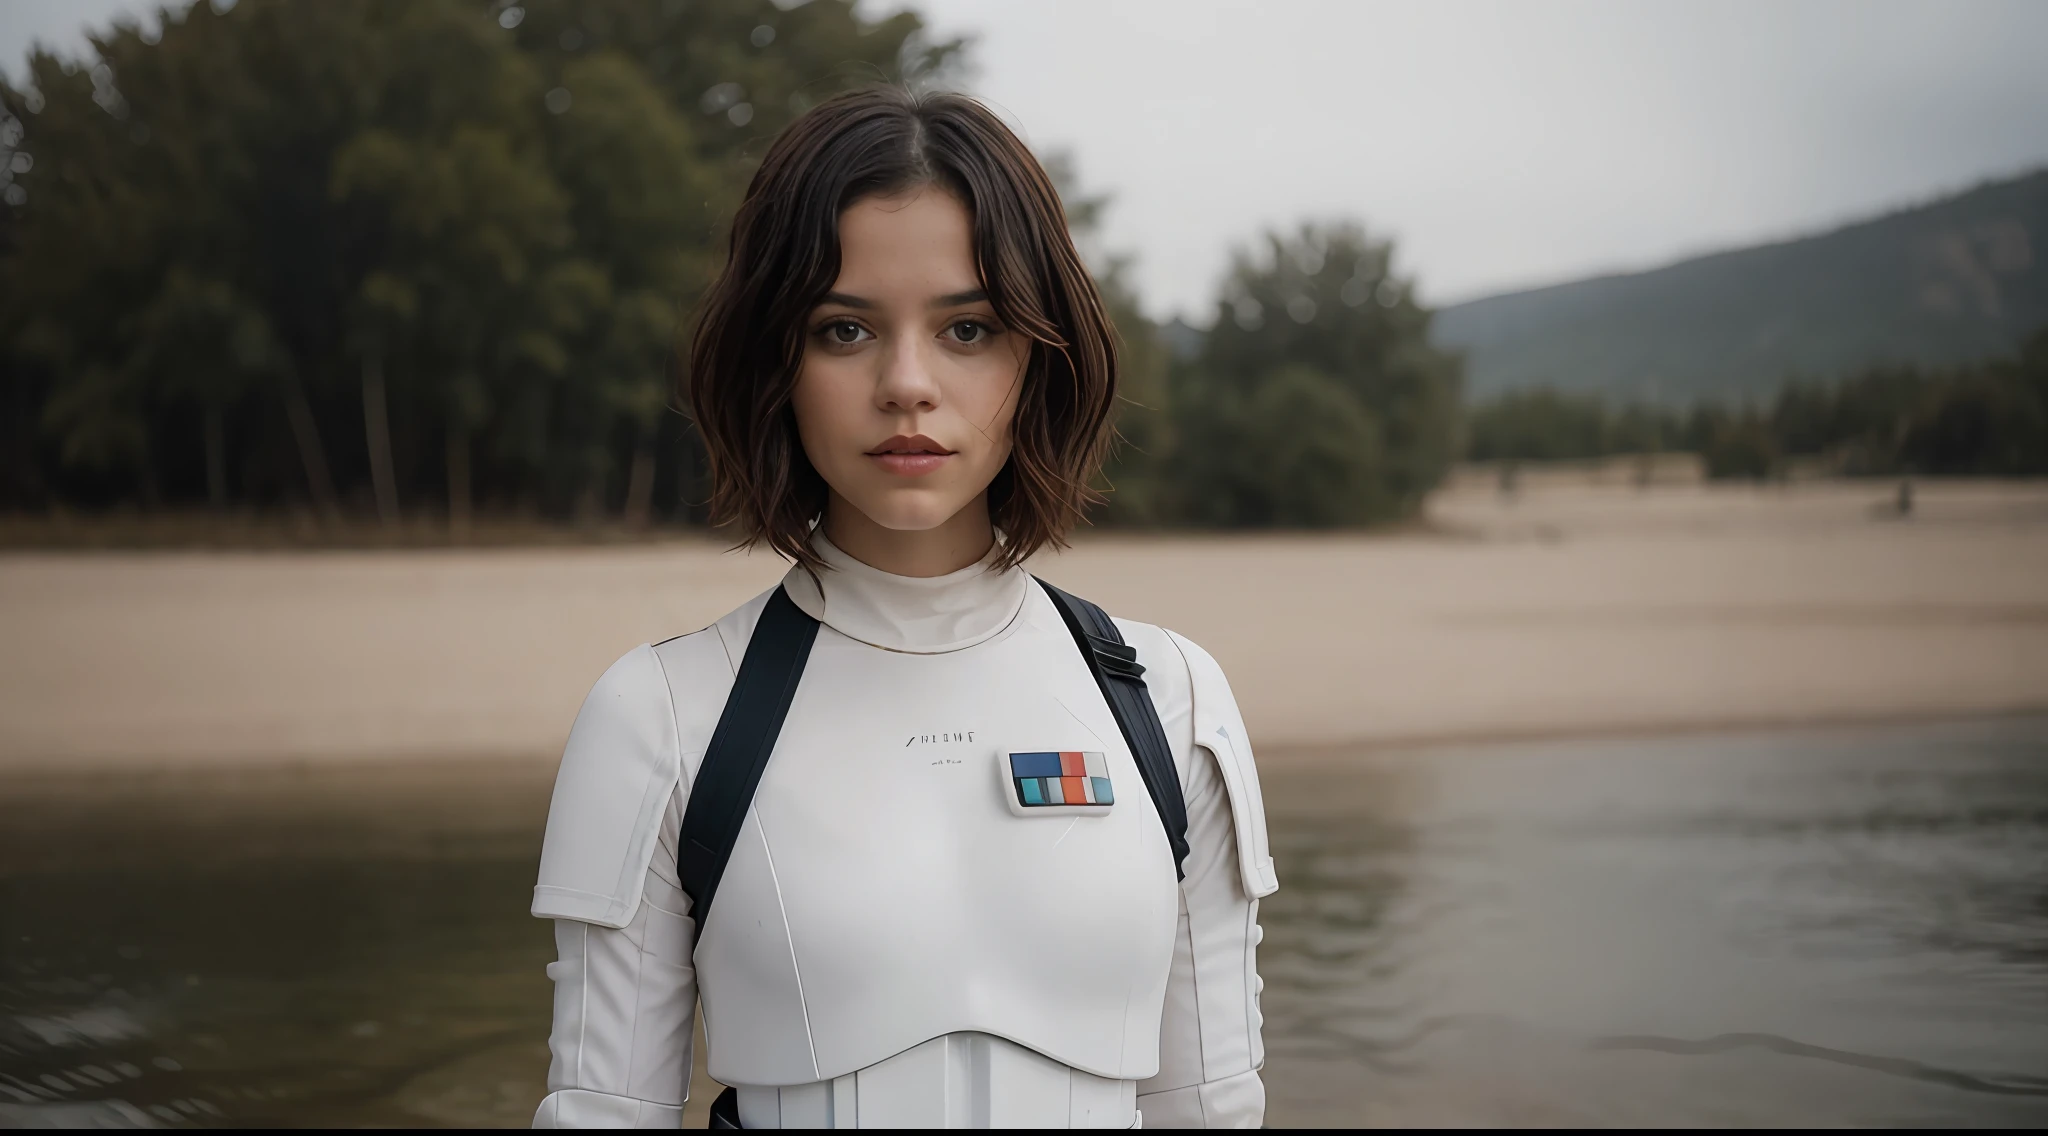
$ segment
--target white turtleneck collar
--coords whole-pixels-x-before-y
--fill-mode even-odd
[[[1028,596],[1029,576],[1022,568],[995,570],[999,544],[977,563],[946,575],[926,578],[892,575],[861,562],[836,547],[819,528],[813,531],[812,546],[827,566],[815,576],[800,565],[792,567],[782,582],[797,607],[849,638],[886,650],[917,654],[936,654],[960,650],[987,641],[1012,624]]]

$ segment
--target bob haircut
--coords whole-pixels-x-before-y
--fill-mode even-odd
[[[811,312],[827,295],[840,272],[839,218],[862,199],[936,186],[956,196],[972,216],[972,241],[983,288],[1004,327],[1031,340],[1014,421],[1012,454],[989,488],[990,515],[1004,538],[998,567],[1012,567],[1047,545],[1057,546],[1096,494],[1089,488],[1108,443],[1117,382],[1116,339],[1095,284],[1073,245],[1058,192],[1033,154],[992,112],[971,97],[879,86],[840,94],[800,116],[774,140],[736,212],[722,272],[710,290],[694,330],[683,386],[708,452],[713,520],[740,525],[746,545],[763,544],[813,570],[823,565],[809,545],[810,529],[826,507],[827,487],[802,450],[791,404]]]

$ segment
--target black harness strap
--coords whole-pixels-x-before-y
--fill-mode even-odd
[[[1073,635],[1112,712],[1164,826],[1176,867],[1177,878],[1184,878],[1184,862],[1189,852],[1187,814],[1181,783],[1154,704],[1142,676],[1145,668],[1136,661],[1136,650],[1126,644],[1110,616],[1098,606],[1041,580],[1037,581],[1047,592]]]
[[[679,834],[678,872],[682,888],[692,901],[691,915],[700,933],[764,770],[772,753],[810,653],[820,623],[797,607],[783,588],[776,589],[761,615],[690,790]]]
[[[707,1125],[707,1129],[722,1129],[743,1130],[744,1126],[740,1122],[737,1104],[736,1089],[726,1086],[714,1099],[710,1107]]]

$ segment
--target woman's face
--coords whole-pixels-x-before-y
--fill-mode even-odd
[[[1010,455],[1012,423],[1030,344],[1003,326],[985,295],[971,243],[971,217],[961,202],[943,189],[927,187],[898,196],[865,199],[848,208],[839,221],[841,271],[828,297],[811,312],[793,402],[804,452],[832,490],[834,512],[849,505],[879,528],[903,532],[936,529],[973,507],[985,525],[984,492]]]

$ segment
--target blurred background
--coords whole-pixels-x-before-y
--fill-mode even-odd
[[[703,450],[672,394],[677,348],[751,169],[778,128],[832,92],[875,80],[968,90],[989,100],[1051,167],[1124,340],[1123,438],[1089,527],[1033,569],[1129,617],[1165,624],[1208,646],[1230,673],[1259,749],[1284,888],[1261,911],[1272,1125],[2031,1125],[2048,1121],[2048,315],[2048,14],[2040,3],[915,3],[776,0],[0,1],[0,1126],[523,1125],[545,1089],[549,929],[524,915],[555,757],[588,684],[630,646],[697,629],[774,582],[782,566],[706,527]]]

